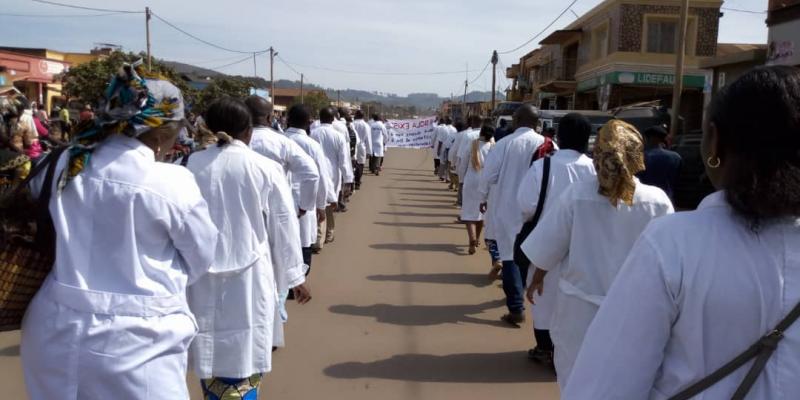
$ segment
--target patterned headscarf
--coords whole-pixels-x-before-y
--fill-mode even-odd
[[[615,208],[620,200],[628,205],[632,205],[636,186],[635,175],[645,169],[642,138],[636,128],[622,120],[612,120],[600,129],[594,149],[594,162],[599,182],[599,193],[608,198]]]
[[[134,63],[123,65],[109,83],[104,94],[105,100],[95,119],[79,126],[71,145],[68,179],[77,176],[88,162],[95,147],[109,136],[120,133],[132,137],[137,137],[146,132],[172,121],[181,121],[184,117],[184,102],[180,90],[170,82],[160,77],[148,80],[142,78],[137,68],[143,64],[140,60]]]

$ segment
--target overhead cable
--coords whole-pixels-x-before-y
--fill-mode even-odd
[[[118,13],[141,14],[146,11],[124,10],[109,9],[88,7],[70,4],[65,3],[61,3],[47,0],[32,0],[33,2],[64,7],[85,10],[105,12]]]
[[[198,37],[192,34],[172,23],[163,18],[155,13],[151,11],[151,15],[159,20],[165,24],[187,36],[197,41],[220,50],[226,51],[234,53],[245,54],[262,54],[268,52],[269,48],[268,49],[253,51],[245,51],[228,48],[208,41]]]
[[[578,0],[573,0],[562,12],[543,29],[529,40],[513,49],[506,51],[498,52],[498,54],[507,54],[512,53],[526,46],[535,40],[546,32],[564,15],[576,4]]]

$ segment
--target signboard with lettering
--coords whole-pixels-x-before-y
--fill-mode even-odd
[[[431,116],[417,119],[399,120],[389,120],[386,127],[389,131],[389,140],[386,147],[413,148],[430,148],[432,145],[433,134],[435,129],[436,116]]]
[[[675,75],[671,74],[640,72],[623,72],[615,71],[601,76],[595,77],[579,82],[576,89],[578,92],[585,91],[596,88],[602,84],[616,84],[627,85],[650,86],[674,86],[675,82]],[[685,87],[698,88],[704,88],[706,78],[702,75],[683,75],[683,83]]]

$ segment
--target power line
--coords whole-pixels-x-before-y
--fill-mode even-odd
[[[225,51],[242,54],[248,54],[252,56],[252,54],[261,54],[265,53],[269,51],[269,49],[254,51],[244,51],[227,48],[205,40],[198,37],[184,30],[172,23],[168,21],[156,14],[151,11],[151,15],[153,16],[165,24],[191,38],[209,46]]]
[[[535,40],[549,29],[564,15],[571,9],[573,5],[577,3],[578,0],[573,0],[567,8],[566,8],[553,20],[541,31],[533,37],[521,45],[511,50],[500,52],[497,54],[508,54],[516,51],[526,46]]]
[[[109,13],[93,14],[63,14],[59,15],[55,14],[24,14],[4,13],[0,13],[0,16],[7,17],[20,17],[43,18],[59,18],[82,17],[99,17],[117,15],[125,15],[130,13],[114,12]]]
[[[756,14],[760,15],[769,13],[766,11],[758,11],[741,9],[725,7],[721,7],[721,10],[735,12],[745,13],[752,14]]]
[[[281,62],[298,75],[304,75],[298,71],[287,62],[278,54],[276,56],[280,62]]]
[[[122,10],[108,9],[88,7],[51,1],[45,0],[32,0],[33,2],[64,7],[84,10],[105,12],[118,13],[141,14],[145,11]]]
[[[252,59],[253,55],[254,54],[251,54],[241,59],[221,66],[211,68],[209,69],[216,70],[223,69],[229,67],[239,64],[240,64],[246,61],[250,61]]]
[[[488,68],[489,65],[491,65],[491,61],[489,61],[485,66],[478,76],[476,78],[469,82],[469,85],[471,85],[477,81],[485,72]]]

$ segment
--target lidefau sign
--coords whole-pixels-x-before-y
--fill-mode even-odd
[[[635,85],[644,86],[674,86],[675,82],[675,75],[671,74],[636,72],[612,72],[600,77],[595,77],[578,83],[577,88],[578,91],[584,91],[595,88],[601,84]],[[702,88],[705,86],[705,76],[699,75],[683,75],[683,83],[685,87]]]

